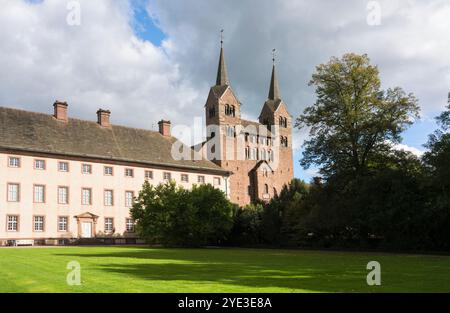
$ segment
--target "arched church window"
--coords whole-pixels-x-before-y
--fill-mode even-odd
[[[265,184],[264,189],[265,193],[268,194],[269,192],[269,188],[268,184]]]

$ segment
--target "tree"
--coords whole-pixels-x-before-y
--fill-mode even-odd
[[[131,210],[131,215],[137,222],[136,229],[140,237],[151,243],[160,243],[169,245],[199,246],[204,245],[219,244],[226,239],[232,226],[231,213],[232,205],[223,192],[209,185],[194,186],[191,191],[178,186],[173,182],[159,185],[155,187],[145,182],[134,205]]]
[[[402,89],[398,87],[381,91],[380,86],[379,72],[377,67],[371,65],[368,55],[346,54],[341,58],[332,58],[328,63],[317,66],[309,85],[314,85],[317,99],[313,105],[305,109],[304,113],[298,117],[296,124],[297,128],[310,127],[310,139],[304,143],[305,150],[301,164],[306,168],[313,164],[321,166],[321,173],[327,177],[338,172],[345,172],[353,175],[364,172],[378,155],[389,153],[393,144],[401,141],[400,133],[411,123],[413,118],[418,117],[419,108],[415,97],[411,94],[406,94]]]

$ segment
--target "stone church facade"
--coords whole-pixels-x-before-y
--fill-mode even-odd
[[[232,173],[229,180],[231,201],[240,205],[246,205],[257,200],[268,201],[280,192],[293,178],[292,129],[292,117],[289,113],[286,105],[281,97],[276,72],[275,61],[273,65],[268,97],[263,105],[257,122],[246,120],[241,117],[241,103],[232,89],[228,76],[224,55],[223,47],[221,47],[216,83],[210,90],[205,106],[205,112],[207,132],[207,141],[201,145],[203,152],[211,160],[222,168]]]

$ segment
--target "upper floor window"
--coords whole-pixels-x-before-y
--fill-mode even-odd
[[[82,205],[91,205],[92,203],[92,189],[88,188],[83,188],[82,191]]]
[[[245,150],[245,158],[246,160],[250,159],[250,147],[246,147]]]
[[[153,171],[147,170],[145,172],[145,179],[153,179]]]
[[[134,170],[130,168],[126,168],[128,169],[125,169],[125,176],[128,177],[134,177]]]
[[[69,163],[67,162],[58,162],[58,170],[62,172],[69,172]]]
[[[88,164],[82,164],[82,173],[85,174],[92,174],[92,165]]]
[[[126,191],[125,194],[125,206],[127,207],[131,207],[133,206],[134,192],[132,191]]]
[[[15,215],[7,215],[7,231],[12,232],[17,232],[19,228],[19,216]]]
[[[171,179],[171,173],[169,172],[164,172],[163,175],[163,179],[167,181],[170,181]]]
[[[279,123],[280,127],[287,128],[287,118],[285,117],[279,117]]]
[[[228,137],[234,137],[235,135],[235,128],[236,127],[232,126],[227,125],[226,128],[226,133]]]
[[[104,205],[107,206],[113,206],[113,190],[105,190],[104,193]]]
[[[107,176],[113,176],[113,167],[109,166],[105,166],[104,169],[104,175]]]
[[[20,196],[20,185],[15,183],[11,183],[7,185],[8,193],[7,197],[9,202],[19,202]]]
[[[198,183],[204,184],[205,182],[205,176],[198,176],[198,181],[197,179]]]
[[[229,116],[235,117],[235,106],[233,105],[226,104],[225,107],[225,113],[228,117]]]
[[[61,187],[58,187],[58,204],[67,204],[69,203],[69,199],[68,195],[69,191],[68,187],[63,186],[59,186]]]
[[[9,157],[8,162],[9,167],[18,168],[21,166],[20,158],[16,157]]]
[[[220,186],[221,184],[221,178],[219,177],[215,177],[214,180],[214,185],[216,186]]]
[[[45,186],[43,185],[34,185],[34,202],[37,203],[44,203],[45,201]]]
[[[186,174],[181,174],[181,181],[186,183],[189,182],[189,176]]]
[[[280,139],[280,143],[282,147],[288,147],[288,138],[283,136],[281,136]]]
[[[40,170],[45,170],[46,166],[45,164],[45,160],[40,160],[36,159],[34,163],[35,163],[35,169]]]

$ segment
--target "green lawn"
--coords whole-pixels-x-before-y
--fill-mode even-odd
[[[140,247],[67,247],[62,248],[0,248],[0,292],[433,292],[450,292],[450,257],[397,254],[335,252],[278,250],[238,249],[159,249]],[[366,283],[367,263],[373,260],[380,262],[382,273],[382,285],[369,287]],[[81,264],[81,286],[70,286],[66,285],[67,263],[74,260]]]

